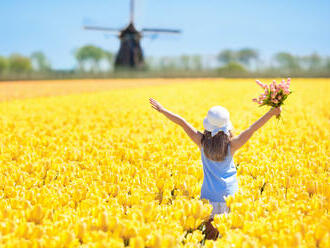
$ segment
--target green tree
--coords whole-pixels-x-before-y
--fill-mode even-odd
[[[197,70],[201,70],[203,69],[202,58],[200,55],[193,55],[191,59],[192,61],[192,65],[193,63],[192,67]]]
[[[159,67],[161,70],[166,68],[167,64],[167,58],[165,57],[160,57],[159,60]]]
[[[35,69],[35,70],[45,72],[45,71],[49,71],[51,68],[50,64],[48,60],[44,54],[44,53],[40,51],[35,51],[37,52],[33,52],[30,57],[31,59],[32,64]]]
[[[227,49],[222,51],[218,54],[218,56],[217,57],[218,61],[222,63],[227,64],[231,62],[235,62],[237,59],[236,52],[235,52],[231,50]]]
[[[146,58],[145,56],[145,63],[146,65],[149,70],[158,69],[157,66],[157,62],[156,58],[155,58],[151,56],[147,56]]]
[[[238,61],[245,65],[249,66],[252,60],[257,60],[259,57],[259,55],[257,51],[253,49],[247,48],[243,48],[237,52],[237,57]]]
[[[159,67],[162,70],[175,70],[177,68],[177,64],[176,62],[178,59],[172,57],[172,58],[168,56],[165,56],[160,58]]]
[[[32,66],[30,58],[23,56],[19,54],[12,54],[9,58],[9,70],[10,72],[19,74],[20,73],[24,73],[32,71]]]
[[[219,74],[226,76],[238,76],[243,75],[247,73],[247,71],[244,67],[244,66],[236,62],[230,62],[224,66],[219,68],[218,71]]]
[[[93,71],[99,70],[100,68],[99,64],[101,60],[104,56],[104,52],[103,49],[100,48],[92,45],[87,45],[78,49],[75,53],[75,58],[77,59],[79,66],[80,69],[82,70],[86,70],[86,68],[85,68],[87,63],[91,63],[92,66],[91,69]]]
[[[180,58],[180,63],[183,69],[185,70],[189,70],[190,68],[190,57],[187,55],[181,55]]]
[[[296,56],[294,56],[289,53],[284,52],[280,52],[276,54],[275,53],[274,59],[275,57],[275,60],[279,65],[280,68],[289,71],[296,71],[300,69],[299,60]]]
[[[311,71],[316,71],[321,69],[322,65],[322,58],[315,52],[310,55],[303,58],[304,62],[307,64],[307,68]]]
[[[330,73],[330,57],[326,57],[325,60],[325,62],[324,69]]]
[[[0,56],[0,74],[2,74],[7,70],[8,66],[8,62],[7,58]]]
[[[109,66],[109,70],[110,69],[113,67],[114,61],[114,54],[111,52],[104,50],[103,51],[103,56],[107,62]]]

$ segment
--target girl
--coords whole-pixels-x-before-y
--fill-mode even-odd
[[[212,239],[216,239],[218,235],[218,231],[210,224],[215,214],[229,213],[229,209],[226,205],[224,197],[230,195],[234,196],[235,192],[238,190],[238,186],[236,176],[237,172],[233,160],[234,153],[248,141],[255,131],[262,127],[272,116],[281,114],[281,108],[272,108],[264,115],[239,135],[234,138],[231,131],[233,127],[229,118],[229,112],[224,108],[220,106],[213,106],[208,112],[203,122],[204,130],[204,134],[197,130],[181,117],[169,111],[163,107],[153,98],[149,98],[152,107],[162,113],[169,119],[182,127],[187,134],[200,149],[203,166],[204,179],[201,190],[201,199],[207,199],[213,207],[211,215],[209,219],[206,223],[206,229],[207,238]]]

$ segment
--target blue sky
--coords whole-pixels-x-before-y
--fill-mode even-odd
[[[216,0],[136,0],[136,28],[148,27],[173,28],[181,29],[183,33],[179,35],[161,35],[156,39],[143,39],[142,44],[146,56],[156,56],[192,54],[212,55],[225,48],[234,49],[245,47],[256,48],[264,56],[269,56],[278,51],[286,51],[299,55],[309,54],[315,51],[323,55],[330,55],[330,0],[324,0],[234,0],[230,1]],[[119,47],[119,40],[103,32],[87,31],[82,29],[83,24],[97,25],[122,28],[129,22],[129,0],[54,0],[50,1],[32,0],[0,0],[0,55],[7,55],[16,52],[29,56],[33,51],[41,50],[48,56],[54,68],[72,68],[75,64],[73,53],[75,49],[86,44],[93,44],[115,52]]]

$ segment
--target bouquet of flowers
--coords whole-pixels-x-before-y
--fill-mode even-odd
[[[284,102],[288,95],[292,93],[292,92],[289,88],[291,79],[289,78],[286,80],[288,81],[282,80],[278,85],[274,79],[272,83],[269,84],[269,85],[261,83],[259,80],[256,80],[256,83],[264,89],[264,93],[259,96],[258,99],[254,97],[253,101],[258,103],[260,108],[260,106],[265,106],[265,105],[277,108],[281,106]],[[278,120],[281,116],[277,116]]]

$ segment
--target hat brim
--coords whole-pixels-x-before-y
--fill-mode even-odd
[[[211,132],[213,130],[217,128],[217,126],[213,125],[210,123],[209,123],[207,118],[204,118],[203,123],[204,129]]]
[[[210,123],[209,122],[207,118],[208,117],[204,118],[203,122],[203,126],[205,130],[212,132],[212,129],[213,131],[215,129],[220,127],[213,125]],[[228,130],[232,130],[233,128],[232,124],[230,120],[229,119],[226,125],[226,126]]]

